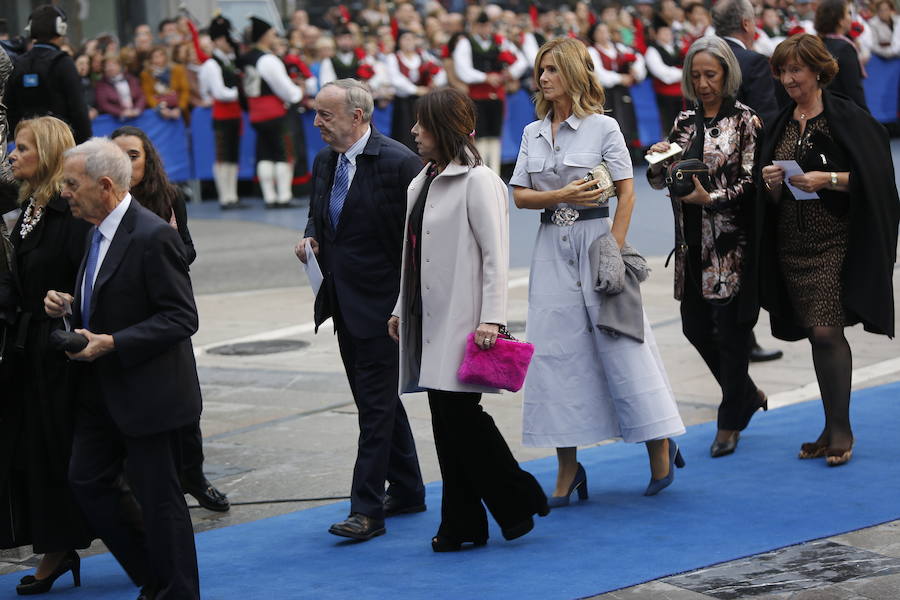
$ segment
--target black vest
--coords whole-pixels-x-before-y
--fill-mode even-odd
[[[354,51],[352,54],[353,58],[349,64],[342,63],[336,54],[331,59],[332,64],[337,79],[346,79],[344,78],[360,79],[357,73],[359,66],[359,60]]]
[[[475,37],[470,35],[469,39],[472,50],[472,62],[475,69],[486,73],[495,72],[500,72],[503,68],[503,64],[499,60],[500,49],[492,37],[490,46],[484,51],[481,46],[475,39]]]
[[[683,60],[679,53],[678,55],[676,48],[676,54],[670,54],[668,50],[661,45],[655,42],[651,42],[649,46],[656,48],[665,64],[671,67],[677,67],[681,68],[683,65]]]
[[[243,82],[242,87],[248,98],[255,98],[270,95],[275,95],[273,91],[259,73],[256,66],[261,57],[268,53],[264,52],[256,47],[241,56],[239,66],[243,74]]]
[[[224,61],[219,57],[214,54],[212,57],[220,67],[222,72],[223,84],[227,87],[237,87],[240,82],[239,75],[236,67],[233,63]]]

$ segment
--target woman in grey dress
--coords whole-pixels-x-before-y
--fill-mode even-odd
[[[670,484],[674,476],[673,462],[682,463],[676,445],[669,438],[685,431],[652,333],[644,316],[644,343],[624,336],[614,338],[594,327],[603,309],[604,297],[594,290],[595,275],[591,273],[588,252],[591,243],[610,232],[620,248],[625,242],[634,200],[632,170],[628,149],[616,120],[602,114],[604,96],[585,45],[569,38],[547,42],[537,54],[534,76],[540,87],[536,95],[538,120],[526,127],[511,183],[517,207],[543,211],[531,266],[527,336],[536,349],[525,385],[523,436],[524,445],[557,448],[559,469],[551,506],[566,505],[575,489],[583,500],[587,495],[585,470],[577,461],[577,447],[620,436],[627,442],[646,442],[650,458],[651,480],[646,493],[651,496]],[[618,200],[614,220],[610,221],[608,206],[597,206],[598,194],[581,177],[602,162],[606,164],[615,183]]]

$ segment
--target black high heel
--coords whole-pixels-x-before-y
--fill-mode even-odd
[[[462,550],[462,544],[471,543],[473,547],[481,547],[486,545],[487,541],[487,537],[474,540],[457,540],[447,536],[439,534],[432,538],[432,548],[434,552],[454,552]]]
[[[19,585],[17,585],[16,590],[19,595],[34,595],[49,592],[56,580],[68,571],[72,572],[75,587],[80,587],[81,583],[80,574],[80,557],[73,549],[66,554],[54,571],[47,577],[43,579],[39,579],[32,575],[22,578]]]

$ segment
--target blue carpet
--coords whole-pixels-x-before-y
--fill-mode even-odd
[[[641,495],[649,477],[643,445],[613,444],[581,451],[580,458],[588,472],[590,500],[539,519],[532,534],[507,543],[493,524],[488,547],[452,554],[432,554],[428,541],[438,526],[440,483],[428,485],[429,512],[389,519],[387,535],[366,543],[344,542],[326,533],[329,524],[346,516],[348,503],[340,503],[198,534],[197,539],[204,598],[214,600],[264,598],[296,599],[387,598],[418,599],[572,599],[593,595],[678,573],[900,518],[900,463],[896,459],[897,425],[900,421],[899,383],[854,393],[853,422],[859,444],[850,465],[829,469],[823,460],[801,461],[795,458],[800,442],[813,439],[822,425],[821,403],[814,401],[757,414],[734,456],[712,460],[707,451],[716,427],[713,423],[696,426],[678,440],[687,461],[672,487],[652,499]],[[73,590],[70,576],[60,580],[53,596],[97,600],[132,598],[137,594],[109,554],[83,561],[84,588]],[[555,477],[555,458],[530,461],[526,466],[548,487]],[[0,598],[15,598],[13,588],[21,573],[0,577]]]

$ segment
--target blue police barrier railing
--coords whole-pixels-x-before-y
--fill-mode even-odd
[[[104,136],[123,125],[133,125],[145,131],[159,151],[169,177],[174,181],[193,179],[212,180],[212,166],[215,160],[215,145],[210,108],[196,108],[192,112],[190,129],[186,128],[181,120],[164,120],[155,111],[147,110],[135,119],[121,121],[108,115],[101,115],[93,121],[93,135]],[[873,117],[884,123],[897,123],[900,106],[900,59],[886,60],[873,55],[867,66],[868,76],[864,81],[865,94]],[[502,142],[501,155],[504,163],[514,162],[518,153],[522,131],[526,125],[535,119],[533,100],[524,89],[508,96]],[[649,79],[632,87],[631,92],[637,117],[640,141],[645,146],[661,140],[671,124],[661,124],[651,83]],[[240,161],[239,178],[252,180],[255,175],[255,132],[244,114],[239,153]],[[314,111],[300,112],[293,111],[288,114],[300,120],[305,137],[307,165],[311,168],[316,154],[325,146],[314,124]],[[392,105],[376,107],[372,122],[378,130],[387,134],[391,131]]]
[[[92,121],[93,136],[107,136],[120,126],[129,125],[134,126],[144,131],[153,142],[160,155],[170,179],[174,181],[186,181],[193,177],[194,170],[191,163],[189,150],[187,130],[182,119],[167,120],[160,117],[155,111],[147,110],[134,119],[120,120],[110,115],[100,115]]]
[[[898,119],[898,99],[900,99],[900,58],[890,59],[883,59],[874,55],[866,65],[867,77],[864,81],[864,88],[866,100],[872,115],[879,121],[883,123],[895,123]]]

